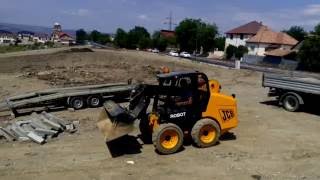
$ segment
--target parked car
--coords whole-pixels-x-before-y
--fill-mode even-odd
[[[159,53],[159,50],[157,49],[152,49],[152,51],[150,52],[155,53]]]
[[[181,52],[180,55],[180,57],[189,58],[191,57],[190,53],[186,52]]]
[[[169,54],[171,56],[178,57],[179,56],[178,52],[174,51],[170,51]]]

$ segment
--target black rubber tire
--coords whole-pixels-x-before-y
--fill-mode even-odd
[[[171,154],[175,153],[180,150],[183,144],[184,137],[183,132],[181,129],[181,128],[174,124],[170,123],[166,124],[162,124],[153,132],[152,136],[152,140],[153,144],[156,149],[158,153],[165,155]],[[176,145],[173,147],[169,149],[162,146],[161,141],[161,136],[162,136],[164,132],[169,131],[167,130],[171,130],[177,133],[178,137],[178,141]]]
[[[143,117],[140,121],[139,125],[139,129],[141,134],[141,138],[144,143],[147,144],[151,144],[152,142],[152,130],[150,128],[148,117],[149,116],[147,116]]]
[[[89,96],[87,99],[87,105],[93,108],[100,107],[102,103],[102,99],[101,97],[97,95],[92,95],[94,96]]]
[[[78,110],[81,109],[85,107],[85,103],[83,98],[81,97],[73,97],[70,99],[70,103],[69,105],[70,107],[76,109],[74,110]]]
[[[283,98],[282,103],[284,109],[290,112],[295,112],[299,110],[300,106],[299,99],[294,95],[290,95],[292,94],[288,95],[287,95]]]
[[[216,144],[219,140],[221,134],[220,127],[217,123],[217,122],[211,119],[202,119],[198,121],[197,121],[193,127],[191,131],[191,134],[193,141],[197,147],[204,148],[210,147]],[[201,129],[205,126],[209,126],[215,130],[215,136],[212,141],[208,142],[204,142],[201,140],[200,135],[202,134]]]

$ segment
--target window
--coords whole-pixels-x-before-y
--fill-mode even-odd
[[[190,89],[192,85],[192,83],[190,77],[183,77],[181,78],[177,81],[176,86],[180,88],[186,88]]]
[[[231,35],[230,33],[230,39],[233,39],[234,38],[232,33]]]
[[[244,35],[242,33],[240,36],[241,41],[242,40],[244,39]]]

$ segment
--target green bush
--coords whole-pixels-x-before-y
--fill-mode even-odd
[[[237,59],[241,59],[243,56],[243,55],[248,53],[248,48],[244,46],[243,47],[242,45],[238,47],[236,51],[235,56]]]
[[[299,69],[304,70],[319,72],[320,72],[320,37],[318,36],[312,36],[314,37],[310,37],[305,40],[298,54],[299,62]]]
[[[226,50],[226,59],[231,59],[234,55],[235,57],[235,55],[237,51],[237,47],[233,46],[234,45],[229,45]]]
[[[236,47],[232,45],[229,45],[226,50],[226,59],[232,59],[230,58],[234,57],[238,59],[241,59],[242,58],[244,54],[248,53],[248,48],[244,46],[240,45],[242,46]]]

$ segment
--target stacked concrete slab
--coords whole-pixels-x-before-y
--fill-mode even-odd
[[[73,122],[65,120],[54,115],[43,111],[40,115],[35,113],[23,120],[15,122],[8,126],[4,128],[0,126],[0,137],[1,137],[8,141],[32,141],[39,144],[43,144],[46,143],[47,139],[57,137],[60,133],[64,132],[73,133],[77,131],[77,128]]]

